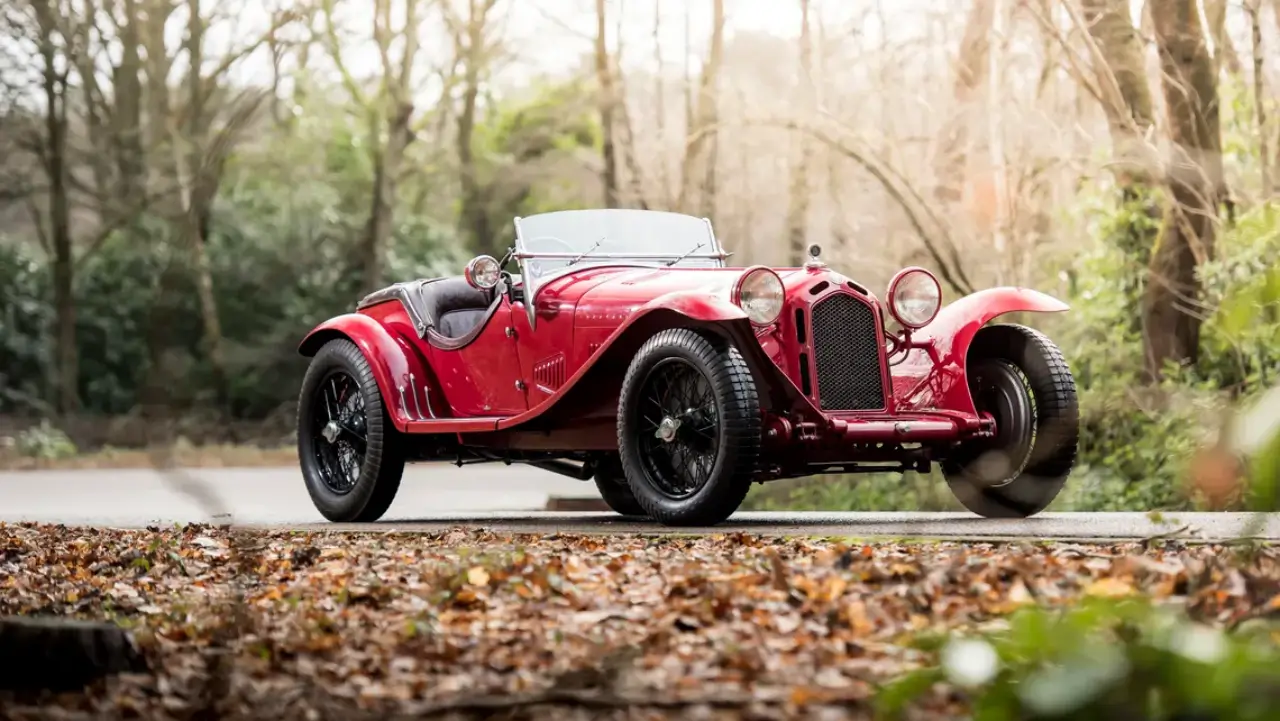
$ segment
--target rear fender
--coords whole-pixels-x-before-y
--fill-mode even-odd
[[[389,416],[398,430],[405,431],[410,420],[406,413],[405,405],[413,400],[402,402],[400,388],[404,386],[406,398],[411,398],[410,375],[416,391],[434,381],[427,365],[409,340],[393,332],[380,322],[366,315],[353,313],[334,317],[313,329],[299,345],[299,353],[312,358],[328,341],[345,338],[355,343],[371,366]],[[418,390],[420,399],[426,399],[427,395]],[[438,404],[441,395],[431,394]]]
[[[894,369],[894,389],[897,406],[901,410],[946,409],[972,414],[977,413],[967,385],[967,354],[974,338],[981,328],[999,316],[1015,312],[1057,313],[1069,310],[1069,306],[1060,300],[1035,290],[1015,287],[997,287],[973,293],[957,300],[942,309],[931,323],[913,333],[912,337],[916,344],[932,345],[939,363],[935,366],[928,353],[920,350],[913,351],[905,362]]]

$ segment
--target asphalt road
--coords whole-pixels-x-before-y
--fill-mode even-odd
[[[1221,540],[1249,536],[1280,540],[1280,514],[1186,513],[1173,513],[1157,519],[1142,513],[1051,513],[1024,520],[989,520],[962,513],[740,513],[715,529],[670,529],[605,513],[543,513],[549,497],[598,498],[594,485],[523,466],[480,465],[461,468],[439,464],[411,466],[385,521],[367,525],[328,524],[315,512],[296,469],[199,469],[163,475],[153,470],[44,471],[0,473],[0,521],[24,521],[137,528],[158,523],[222,521],[228,519],[244,525],[368,531],[433,530],[466,526],[514,532],[649,533],[730,532],[734,531],[786,535],[994,540],[1001,539],[1052,539],[1085,540],[1142,539],[1165,535],[1198,540]]]

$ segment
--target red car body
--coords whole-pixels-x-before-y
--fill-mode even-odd
[[[1030,327],[990,322],[1009,312],[1064,312],[1066,304],[1034,290],[994,287],[943,306],[938,280],[922,268],[906,268],[893,279],[884,299],[822,262],[816,245],[803,268],[725,267],[726,253],[706,220],[674,213],[628,210],[558,211],[516,220],[516,245],[502,261],[484,255],[470,261],[461,277],[414,280],[375,291],[357,304],[356,311],[324,322],[304,338],[299,351],[312,358],[299,401],[299,457],[310,496],[325,518],[341,521],[375,521],[391,507],[407,460],[522,463],[584,480],[592,479],[611,510],[672,525],[711,525],[725,520],[741,505],[752,483],[826,473],[930,471],[935,462],[961,504],[983,516],[1024,517],[1043,510],[1058,495],[1076,460],[1079,423],[1074,381],[1057,345]],[[504,271],[513,258],[521,267],[520,278]]]
[[[889,320],[879,299],[865,287],[821,263],[775,270],[785,289],[785,307],[776,323],[758,328],[724,294],[745,268],[638,267],[622,263],[592,265],[548,281],[532,299],[521,297],[521,283],[499,299],[473,338],[459,348],[430,342],[415,322],[409,290],[398,285],[365,298],[356,312],[332,318],[308,333],[299,350],[309,356],[335,337],[353,340],[370,364],[392,425],[400,432],[425,439],[415,458],[488,458],[537,458],[618,449],[616,418],[622,376],[638,347],[660,330],[677,327],[701,329],[730,338],[746,359],[760,392],[764,433],[760,481],[832,471],[927,469],[933,449],[995,432],[991,417],[977,412],[967,380],[967,352],[978,330],[1007,312],[1065,312],[1067,304],[1032,289],[1001,287],[977,292],[944,306],[931,322],[907,336],[885,332]],[[855,340],[870,351],[857,358],[824,359],[823,348]]]

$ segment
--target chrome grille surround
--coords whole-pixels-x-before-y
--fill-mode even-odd
[[[871,304],[850,293],[836,292],[820,298],[811,309],[813,361],[817,383],[815,394],[820,409],[826,411],[870,411],[886,409],[883,364],[883,346],[874,309]]]

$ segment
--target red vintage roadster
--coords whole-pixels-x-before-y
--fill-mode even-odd
[[[299,455],[306,485],[319,512],[332,521],[374,521],[384,514],[394,499],[406,461],[515,462],[595,483],[611,509],[671,525],[713,525],[726,519],[739,507],[752,483],[827,473],[927,471],[936,463],[962,505],[986,517],[1023,517],[1042,511],[1059,493],[1076,459],[1079,414],[1073,378],[1058,348],[1042,334],[1022,325],[988,323],[1006,312],[1065,312],[1065,303],[1031,289],[998,287],[968,295],[941,309],[941,285],[927,269],[903,268],[890,283],[883,301],[860,283],[826,266],[816,245],[802,268],[732,267],[708,220],[675,213],[611,209],[554,212],[516,219],[516,244],[502,260],[483,255],[469,262],[462,276],[400,282],[363,298],[354,312],[323,322],[301,341],[300,353],[313,358],[302,385],[298,422]]]

